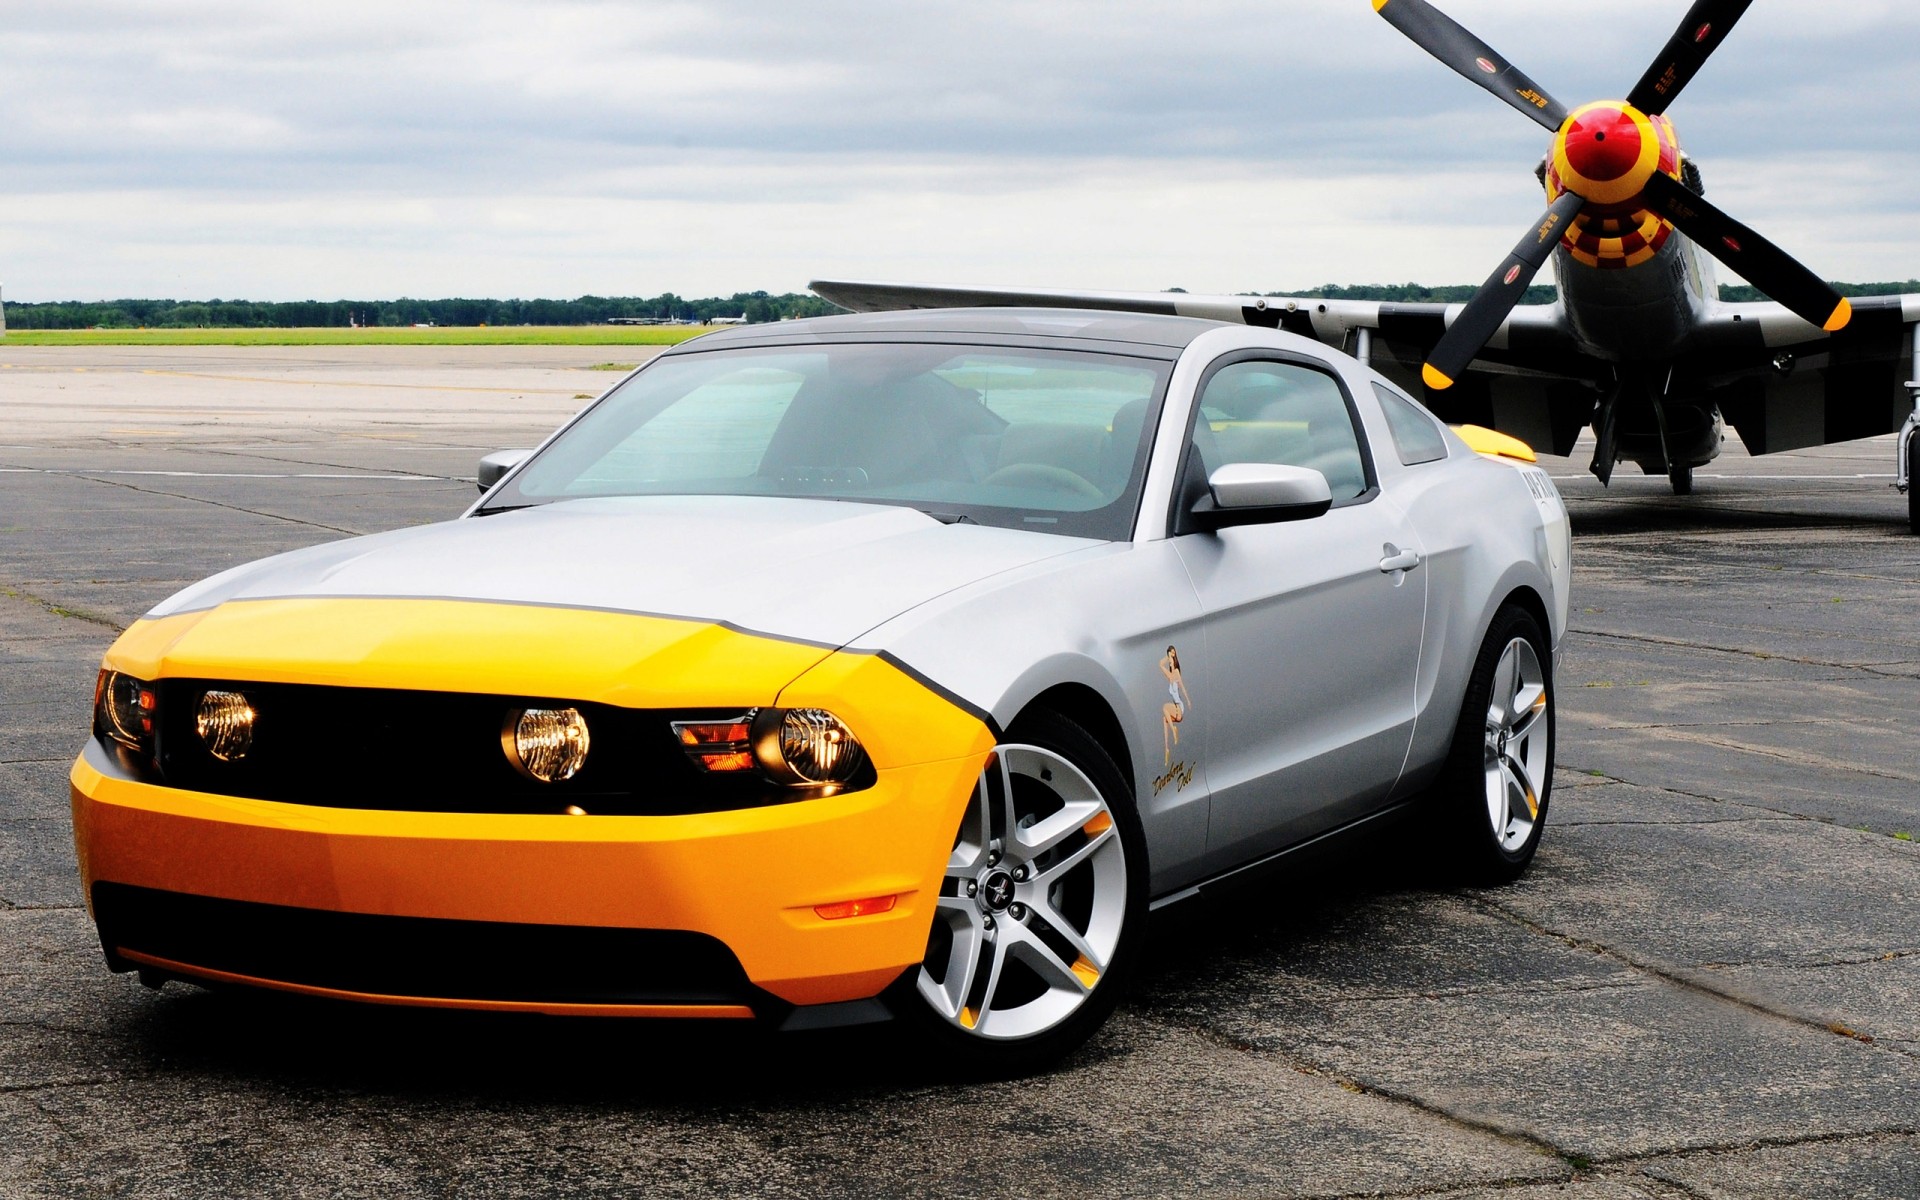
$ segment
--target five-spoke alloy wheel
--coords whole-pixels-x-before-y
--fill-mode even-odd
[[[970,1067],[1013,1071],[1037,1066],[1077,1046],[1106,1018],[1118,996],[1118,977],[1129,960],[1144,910],[1146,859],[1130,792],[1110,755],[1077,724],[1045,711],[1023,719],[993,751],[967,805],[949,858],[923,964],[913,978],[927,1030]]]
[[[1477,656],[1464,700],[1451,753],[1440,784],[1436,814],[1451,845],[1456,873],[1475,883],[1502,883],[1517,877],[1531,861],[1544,831],[1554,758],[1553,694],[1550,649],[1536,619],[1523,608],[1508,606],[1498,611]]]
[[[1546,677],[1535,649],[1524,637],[1515,636],[1502,649],[1493,674],[1491,696],[1485,719],[1484,754],[1485,794],[1491,833],[1502,850],[1513,853],[1530,841],[1541,816],[1543,800],[1549,785],[1550,723]]]

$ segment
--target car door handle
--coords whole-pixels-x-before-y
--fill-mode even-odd
[[[1422,557],[1416,550],[1408,549],[1403,551],[1389,542],[1383,546],[1383,558],[1379,564],[1379,569],[1384,573],[1408,571],[1416,568],[1422,563]]]

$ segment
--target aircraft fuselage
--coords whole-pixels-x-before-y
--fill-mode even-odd
[[[1724,442],[1719,412],[1676,393],[1670,364],[1686,349],[1718,297],[1713,268],[1695,244],[1648,204],[1642,193],[1649,176],[1659,172],[1698,194],[1700,174],[1686,160],[1671,122],[1663,116],[1646,116],[1623,101],[1604,101],[1575,110],[1555,137],[1540,174],[1550,203],[1571,190],[1589,203],[1569,225],[1554,251],[1553,263],[1569,330],[1586,354],[1617,365],[1615,383],[1598,401],[1593,424],[1598,441],[1594,470],[1606,479],[1618,457],[1635,461],[1648,471],[1669,473],[1680,488],[1692,467],[1713,460]]]

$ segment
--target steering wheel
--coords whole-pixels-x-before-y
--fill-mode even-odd
[[[997,469],[982,480],[982,484],[1037,488],[1071,492],[1088,498],[1105,501],[1106,497],[1100,488],[1080,475],[1066,468],[1044,463],[1012,463]]]

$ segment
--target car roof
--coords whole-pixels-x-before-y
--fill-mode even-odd
[[[735,347],[791,345],[872,339],[941,341],[958,336],[1001,344],[1077,343],[1080,349],[1127,350],[1172,359],[1199,335],[1224,327],[1221,322],[1186,317],[1049,308],[956,308],[851,314],[742,326],[711,333],[682,344],[674,352],[702,352]]]

